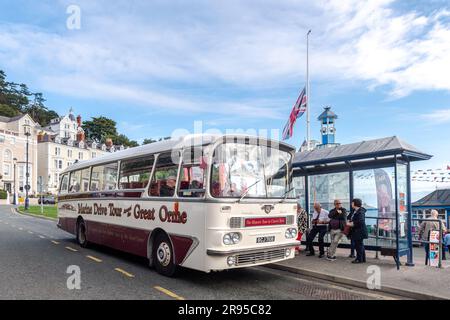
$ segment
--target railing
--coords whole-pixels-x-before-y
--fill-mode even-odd
[[[387,231],[379,228],[379,220],[389,220],[394,221],[397,219],[393,217],[367,217],[366,215],[366,220],[376,220],[376,228],[369,233],[369,242],[372,238],[372,243],[376,248],[387,247],[392,247],[396,246],[396,235],[398,231],[396,229],[394,225],[391,230]],[[420,224],[424,221],[435,222],[439,222],[439,232],[440,236],[438,246],[439,244],[439,257],[438,268],[442,268],[443,239],[442,220],[438,219],[421,219],[413,218],[410,222],[418,222],[417,229],[416,231],[409,230],[412,234],[412,243],[421,245],[426,244],[431,245],[429,244],[433,243],[428,240],[419,239],[418,234]],[[329,245],[331,242],[330,235],[328,232],[324,238],[324,243]],[[308,226],[312,226],[311,222],[313,214],[308,214]],[[344,237],[343,236],[341,242],[349,244],[351,242]],[[377,248],[375,251],[375,258],[379,260],[379,251]],[[389,233],[392,233],[392,236],[389,236]],[[370,243],[368,244],[365,245],[371,245]]]

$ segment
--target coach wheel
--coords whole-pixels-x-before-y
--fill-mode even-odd
[[[162,233],[161,233],[156,236],[153,247],[153,255],[152,253],[153,260],[153,264],[157,272],[163,275],[170,277],[175,275],[177,267],[174,262],[174,252],[168,236]]]
[[[78,222],[77,227],[77,240],[78,244],[82,247],[87,247],[88,245],[88,243],[86,233],[86,228],[85,224],[83,220],[82,220]]]

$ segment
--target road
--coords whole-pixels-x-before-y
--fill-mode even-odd
[[[222,299],[226,300],[259,299],[263,300],[282,299],[345,299],[349,300],[370,299],[389,299],[394,297],[375,294],[365,290],[340,286],[262,267],[246,268],[208,274],[185,269],[175,278],[168,278],[160,275],[148,267],[146,259],[139,258],[100,246],[81,248],[76,244],[74,236],[58,229],[55,221],[33,217],[16,213],[11,206],[0,206],[0,299],[116,299],[137,299],[141,300],[158,299]],[[67,281],[71,274],[67,273],[68,266],[78,266],[80,271],[80,289],[68,289]]]

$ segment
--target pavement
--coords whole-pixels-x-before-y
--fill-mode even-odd
[[[380,278],[379,287],[375,291],[394,294],[414,299],[450,299],[450,261],[443,261],[443,266],[441,269],[424,265],[425,257],[425,253],[423,248],[414,248],[414,260],[415,266],[411,267],[405,266],[406,257],[401,258],[402,266],[398,271],[396,265],[392,257],[385,257],[379,256],[379,259],[375,259],[375,252],[371,251],[366,251],[367,259],[367,264],[351,264],[352,258],[348,258],[349,253],[349,249],[337,249],[337,261],[329,261],[324,258],[319,259],[317,254],[311,257],[307,257],[305,251],[303,251],[293,259],[269,265],[269,267],[277,270],[281,270],[314,278],[331,281],[337,284],[346,284],[367,289],[367,280],[373,285],[375,283],[373,280],[374,270],[379,271]]]
[[[181,300],[185,299],[190,300],[204,299],[209,300],[246,300],[250,299],[271,300],[283,299],[312,300],[330,299],[363,300],[395,299],[396,297],[350,286],[327,282],[281,270],[275,270],[264,267],[245,268],[207,274],[183,268],[176,278],[167,278],[149,268],[147,260],[100,246],[82,248],[77,245],[73,236],[57,228],[56,221],[34,217],[17,213],[12,206],[0,206],[0,299],[70,299],[89,300],[106,299],[125,300],[132,299],[145,300],[156,299]],[[80,289],[69,289],[66,283],[73,284],[73,268],[80,268]]]

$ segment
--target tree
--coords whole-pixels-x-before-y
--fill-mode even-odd
[[[128,147],[134,147],[139,146],[138,142],[133,140],[131,140],[123,134],[120,134],[113,138],[112,137],[114,144],[118,145],[122,145]]]
[[[7,81],[5,72],[0,69],[0,115],[11,117],[26,113],[30,114],[33,120],[44,126],[48,125],[49,121],[53,118],[58,117],[58,115],[55,111],[49,110],[45,105],[45,100],[42,93],[31,93],[26,84],[20,84]]]
[[[112,139],[113,143],[116,145],[123,145],[127,147],[134,147],[139,145],[137,141],[131,140],[123,134],[118,133],[115,121],[106,117],[102,116],[100,117],[94,117],[89,121],[84,121],[82,126],[88,139],[103,143],[108,139]]]
[[[151,144],[152,143],[157,142],[157,140],[150,138],[149,139],[147,138],[143,140],[143,145]]]
[[[12,117],[17,116],[21,114],[19,111],[12,107],[8,105],[4,104],[0,104],[0,116]]]
[[[104,143],[106,139],[110,138],[114,140],[118,135],[115,121],[103,116],[98,117],[93,117],[92,120],[83,122],[82,127],[84,130],[87,138],[94,141]]]

